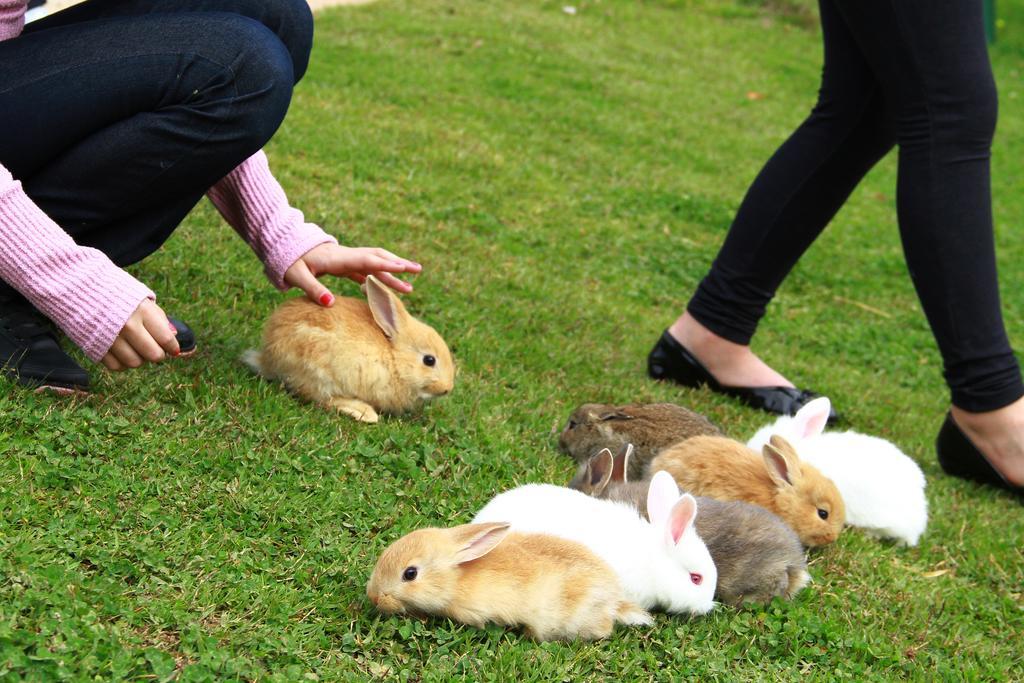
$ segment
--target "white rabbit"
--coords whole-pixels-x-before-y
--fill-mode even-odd
[[[761,428],[748,442],[749,447],[759,449],[775,433],[791,442],[802,458],[816,467],[837,485],[846,507],[846,521],[848,525],[862,528],[879,537],[897,540],[910,546],[915,546],[927,526],[928,512],[925,491],[926,481],[920,467],[894,444],[884,439],[855,432],[823,432],[831,406],[828,398],[820,397],[807,403],[793,417],[781,416],[774,424]]]
[[[645,608],[660,608],[671,613],[704,614],[713,608],[717,571],[706,546],[692,526],[698,510],[696,500],[688,494],[680,495],[676,484],[669,474],[660,471],[653,476],[648,493],[649,522],[641,517],[636,508],[626,503],[593,498],[579,491],[547,484],[526,485],[497,495],[477,514],[473,522],[509,522],[515,531],[545,533],[582,543],[611,566],[620,579],[627,599]]]

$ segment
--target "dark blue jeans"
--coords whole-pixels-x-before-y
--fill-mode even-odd
[[[995,261],[990,194],[990,149],[996,121],[997,97],[984,37],[981,0],[819,0],[824,44],[824,69],[818,101],[811,114],[765,165],[744,199],[717,258],[687,307],[693,317],[723,338],[748,344],[769,301],[794,264],[830,221],[868,170],[896,144],[899,148],[897,210],[900,233],[910,274],[944,361],[944,372],[955,405],[976,412],[1003,407],[1024,395],[1020,371],[1006,335],[1001,314]]]
[[[212,185],[265,145],[285,117],[294,85],[305,73],[312,41],[312,18],[306,0],[91,0],[28,25],[21,36],[0,44],[0,161],[21,181],[28,195],[80,244],[101,249],[119,266],[137,262],[158,248]]]

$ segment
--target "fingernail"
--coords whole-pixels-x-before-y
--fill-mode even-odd
[[[325,292],[319,297],[319,301],[323,306],[328,306],[332,304],[334,300],[334,296],[329,292]]]
[[[169,328],[173,333],[177,334],[177,328],[172,324],[174,323],[169,323]]]
[[[177,357],[180,355],[181,351],[180,350],[176,350],[171,353],[171,354],[173,357]]]

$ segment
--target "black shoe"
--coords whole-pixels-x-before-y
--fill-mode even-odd
[[[699,361],[665,330],[648,356],[648,375],[657,380],[667,379],[687,387],[696,388],[705,385],[713,391],[737,398],[750,406],[778,415],[793,415],[802,405],[819,396],[816,392],[789,387],[735,387],[721,385]],[[841,419],[834,409],[830,409],[829,425]]]
[[[27,387],[52,390],[62,393],[84,393],[89,391],[90,381],[88,373],[60,348],[55,329],[51,322],[20,296],[10,295],[0,298],[0,365],[4,375]]]
[[[194,333],[188,325],[178,319],[168,316],[168,320],[176,328],[176,338],[178,342],[180,351],[180,356],[188,356],[195,352],[197,347]]]
[[[1024,487],[1011,484],[992,466],[984,455],[961,430],[953,420],[951,413],[948,413],[936,439],[936,450],[940,466],[949,475],[998,487],[1015,493],[1024,500]]]

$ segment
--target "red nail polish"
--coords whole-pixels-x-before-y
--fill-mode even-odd
[[[172,332],[173,333],[177,334],[177,330],[173,323],[169,323],[169,328]]]
[[[180,350],[176,350],[170,354],[174,357],[178,357],[180,354],[181,353]]]
[[[335,300],[332,294],[328,292],[324,292],[319,298],[320,303],[325,306],[329,306]]]

